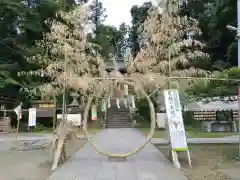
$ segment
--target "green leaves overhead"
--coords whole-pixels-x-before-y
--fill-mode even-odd
[[[49,28],[47,24],[45,24],[45,20],[54,17],[56,13],[59,9],[64,9],[74,6],[75,2],[66,1],[65,3],[57,0],[28,0],[24,1],[20,0],[1,0],[0,3],[0,52],[1,52],[0,59],[0,85],[1,83],[0,91],[5,91],[6,88],[14,89],[15,92],[11,93],[17,93],[20,87],[19,84],[30,84],[32,79],[17,76],[18,72],[26,70],[39,68],[38,64],[31,62],[27,62],[27,57],[35,53],[40,50],[35,48],[35,41],[43,39],[43,34],[49,31]]]
[[[217,97],[236,96],[237,94],[237,90],[239,85],[240,73],[240,69],[238,68],[230,68],[232,69],[227,69],[221,72],[217,72],[213,73],[212,78],[216,78],[213,80],[205,81],[199,80],[192,83],[190,88],[186,91],[190,97],[194,97],[195,99],[199,99],[213,97]]]

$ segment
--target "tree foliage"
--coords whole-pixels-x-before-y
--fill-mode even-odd
[[[94,29],[95,29],[93,33],[89,33],[88,37],[91,42],[97,45],[96,50],[98,50],[100,54],[104,57],[105,60],[108,60],[110,54],[114,54],[120,58],[124,56],[123,55],[125,51],[128,46],[128,40],[127,36],[129,29],[129,27],[124,23],[122,23],[119,27],[115,27],[111,25],[106,25],[102,23],[104,23],[107,16],[106,13],[106,9],[104,8],[104,4],[100,1],[94,1],[90,4],[89,9],[89,23],[93,25],[94,25]]]
[[[187,3],[182,3],[180,11],[172,17],[173,21],[180,19],[181,23],[175,23],[178,25],[172,29],[171,22],[167,26],[162,17],[152,13],[149,17],[149,11],[153,11],[153,5],[149,2],[142,3],[142,6],[133,6],[131,10],[132,22],[132,26],[130,27],[123,23],[120,27],[114,27],[104,24],[106,16],[106,10],[102,1],[95,1],[88,7],[89,13],[88,19],[90,23],[97,27],[97,31],[88,35],[88,41],[94,44],[94,50],[98,51],[104,60],[109,59],[109,54],[113,54],[120,58],[125,57],[126,53],[130,49],[135,60],[131,68],[136,69],[141,72],[147,71],[157,72],[163,75],[168,75],[169,71],[174,75],[188,75],[194,73],[201,74],[207,71],[223,70],[237,65],[237,43],[235,39],[235,33],[226,29],[227,23],[236,27],[237,21],[237,1],[207,0],[188,0]],[[50,24],[45,24],[45,20],[55,18],[56,11],[63,10],[68,12],[77,4],[87,2],[80,0],[76,1],[70,0],[29,0],[25,1],[17,0],[1,0],[0,17],[0,48],[1,52],[0,63],[0,91],[5,93],[9,92],[14,93],[18,93],[20,86],[32,89],[37,88],[40,83],[46,82],[50,81],[49,77],[18,77],[15,72],[24,71],[33,71],[46,68],[37,62],[31,60],[27,62],[27,58],[42,51],[42,49],[35,43],[45,39],[45,35],[49,30]],[[192,28],[179,28],[181,30],[172,37],[165,34],[179,29],[177,26],[182,26],[185,22],[190,23],[195,31],[203,34],[194,36],[194,47],[183,33]],[[156,23],[158,27],[154,27],[148,23],[150,19]],[[169,64],[168,50],[170,49],[171,68],[168,68]],[[160,27],[170,28],[171,30],[163,31]],[[143,59],[152,59],[143,64],[142,63]],[[162,36],[166,38],[165,41],[156,36]],[[63,22],[60,16],[57,21]],[[225,89],[229,89],[226,85]],[[225,92],[232,92],[226,90]],[[208,54],[202,53],[207,52]]]
[[[211,62],[208,70],[216,71],[220,71],[212,74],[214,78],[223,79],[238,79],[238,72],[239,72],[238,68],[231,68],[237,65],[237,42],[235,38],[235,32],[230,31],[225,27],[228,25],[237,26],[237,0],[229,1],[213,0],[209,0],[199,1],[191,0],[182,7],[182,13],[191,17],[194,17],[198,19],[203,33],[203,38],[206,43],[206,48],[211,57]],[[193,83],[188,91],[187,91],[190,96],[194,96],[196,98],[223,96],[229,96],[236,95],[237,91],[236,90],[238,82],[237,81],[215,80],[211,80],[207,82],[198,81]]]
[[[51,24],[50,32],[45,35],[43,40],[37,42],[37,45],[40,51],[35,55],[28,60],[34,64],[38,64],[42,68],[34,71],[24,72],[20,73],[24,75],[43,76],[47,78],[48,82],[44,84],[39,84],[39,86],[33,86],[31,92],[34,93],[42,93],[42,97],[45,95],[50,97],[55,96],[59,93],[61,93],[61,89],[64,85],[66,76],[68,76],[69,80],[75,79],[69,77],[90,76],[94,76],[99,75],[98,71],[100,67],[98,63],[99,58],[97,54],[93,49],[90,43],[87,42],[87,35],[85,31],[86,25],[88,21],[85,14],[85,9],[81,6],[76,8],[70,12],[66,12],[62,11],[58,13],[57,19],[53,19],[48,22],[48,24]],[[78,90],[83,90],[81,91],[86,93],[88,88],[88,84],[83,83],[79,82],[80,83],[74,84],[80,86]],[[63,19],[59,22],[58,18]],[[69,81],[69,85],[73,82]]]
[[[132,24],[130,32],[130,37],[129,41],[133,56],[133,57],[137,57],[136,56],[140,49],[140,45],[141,27],[144,22],[146,19],[147,18],[149,9],[152,7],[152,3],[150,2],[146,2],[142,4],[144,5],[139,6],[135,5],[132,7],[130,11],[132,19]]]
[[[102,24],[105,20],[107,17],[106,12],[106,8],[104,8],[103,3],[101,1],[95,0],[89,5],[89,12],[90,12],[88,17],[89,17],[90,22],[95,26],[95,35],[98,35],[98,26]]]
[[[136,75],[141,78],[139,86],[143,86],[147,91],[152,88],[163,85],[167,82],[165,77],[169,74],[168,70],[170,69],[172,75],[179,76],[193,75],[203,75],[206,71],[202,64],[206,64],[209,59],[207,54],[200,51],[204,48],[204,44],[197,40],[189,39],[184,39],[187,33],[191,31],[197,35],[201,33],[197,21],[191,18],[178,16],[177,12],[170,9],[166,9],[163,14],[159,14],[156,9],[152,9],[148,17],[143,24],[143,34],[141,40],[142,47],[134,60],[129,62],[128,67],[128,76],[136,80]],[[62,87],[64,72],[67,71],[68,81],[70,87],[74,89],[80,90],[86,94],[98,88],[97,92],[105,92],[109,95],[111,94],[108,88],[98,89],[103,87],[108,87],[109,83],[95,86],[93,82],[89,82],[88,78],[92,78],[96,76],[104,77],[108,74],[105,71],[105,66],[100,55],[96,50],[94,45],[88,42],[88,38],[84,32],[85,27],[89,22],[78,14],[82,14],[76,9],[65,15],[62,11],[61,18],[68,23],[64,23],[56,20],[51,21],[51,32],[46,34],[43,40],[37,43],[40,50],[44,50],[39,53],[29,60],[34,64],[38,63],[41,68],[36,71],[30,71],[30,74],[35,74],[39,75],[45,71],[47,76],[51,77],[51,85],[41,85],[42,88],[50,88],[56,89],[55,86]],[[110,38],[122,37],[122,33],[110,35],[117,30],[106,29],[106,26],[101,27],[108,31]],[[107,76],[119,77],[123,76],[118,72],[111,73]],[[116,39],[108,39],[114,43],[113,47],[117,44]],[[62,68],[67,60],[67,70]],[[39,91],[41,88],[35,86],[35,92]],[[125,30],[125,24],[121,27]],[[75,23],[82,24],[81,27]],[[87,79],[79,78],[83,76]],[[44,91],[44,95],[49,94]],[[46,92],[55,92],[49,90]],[[170,68],[169,66],[170,59]]]
[[[128,27],[124,24],[121,25],[119,29],[116,27],[109,25],[105,25],[103,24],[98,26],[98,34],[99,35],[95,36],[92,34],[88,34],[88,40],[97,45],[96,50],[103,56],[105,60],[108,60],[110,54],[113,54],[118,56],[119,57],[123,57],[124,52],[125,50],[128,46],[128,42],[127,35]]]
[[[36,46],[38,51],[35,55],[28,59],[28,62],[41,67],[20,73],[24,75],[46,78],[46,83],[40,84],[34,86],[32,92],[36,93],[40,92],[44,96],[55,96],[67,87],[70,90],[79,91],[87,98],[87,102],[83,105],[85,109],[83,117],[84,125],[83,129],[85,136],[91,145],[102,155],[114,157],[128,157],[138,152],[150,141],[155,129],[156,123],[154,106],[147,92],[153,92],[157,88],[162,87],[168,82],[167,77],[170,72],[165,70],[169,68],[172,74],[185,76],[189,74],[202,75],[207,71],[200,65],[207,62],[208,58],[208,54],[201,52],[205,45],[196,39],[184,38],[188,32],[193,32],[197,36],[201,32],[195,19],[179,16],[178,11],[175,7],[174,1],[170,1],[164,12],[160,14],[157,9],[151,9],[148,16],[144,22],[142,27],[142,34],[140,40],[140,49],[134,60],[128,61],[127,68],[127,73],[123,75],[118,70],[116,63],[113,64],[117,67],[111,72],[107,73],[103,56],[96,50],[95,45],[89,41],[88,35],[86,30],[89,24],[89,18],[85,6],[81,5],[76,7],[70,11],[60,11],[55,18],[51,18],[46,22],[50,27],[50,31],[44,34],[43,39],[36,42]],[[99,150],[94,144],[89,137],[87,131],[87,119],[91,104],[94,98],[110,98],[114,97],[121,98],[125,98],[125,92],[119,88],[119,84],[124,84],[133,87],[135,95],[146,98],[150,106],[151,124],[151,130],[145,142],[138,148],[134,151],[123,154],[115,154]],[[69,132],[71,126],[68,122],[63,120],[58,127],[56,135],[57,148],[52,169],[55,170],[61,153],[64,148],[64,141]],[[127,32],[124,24],[121,28],[123,32]],[[114,35],[109,37],[116,37],[116,33]],[[121,33],[118,37],[123,37]],[[109,33],[111,32],[111,28],[109,28]],[[172,65],[168,66],[168,62]],[[120,41],[125,40],[125,37]],[[115,45],[117,44],[115,39]],[[125,45],[120,46],[125,47]]]
[[[204,1],[196,0],[189,0],[182,8],[182,14],[195,18],[199,21],[199,25],[203,33],[203,38],[206,43],[208,52],[211,56],[212,61],[211,62],[211,70],[220,70],[231,67],[237,65],[237,53],[236,49],[237,49],[235,37],[235,33],[230,31],[225,27],[228,25],[237,26],[237,0],[230,1],[214,0],[202,0]]]
[[[35,82],[30,79],[17,76],[17,72],[36,68],[39,64],[33,64],[29,65],[26,59],[37,51],[35,47],[35,41],[42,39],[44,33],[48,32],[49,27],[44,21],[54,16],[56,12],[60,9],[64,9],[72,7],[76,3],[64,2],[60,2],[56,0],[30,0],[26,1],[16,0],[10,1],[4,0],[0,2],[1,7],[0,10],[0,38],[1,36],[0,43],[1,56],[0,59],[0,89],[2,93],[18,93],[21,86],[25,86],[27,82],[28,83]]]
[[[231,96],[236,96],[238,92],[239,81],[240,77],[240,69],[238,68],[231,68],[225,70],[221,72],[217,72],[213,73],[212,78],[216,78],[215,79],[207,81],[199,80],[191,84],[191,87],[186,90],[186,92],[191,98],[198,99],[209,98],[213,98],[213,99],[217,97],[223,98]]]
[[[201,75],[205,74],[207,67],[206,67],[209,60],[209,55],[203,52],[205,45],[200,41],[191,37],[187,35],[191,33],[196,37],[202,34],[200,29],[199,29],[197,20],[186,16],[182,17],[178,15],[178,10],[171,9],[167,8],[163,13],[159,13],[157,9],[151,11],[143,26],[142,47],[137,55],[135,60],[137,69],[142,72],[146,72],[150,70],[164,75],[169,75],[170,72],[172,76],[180,76]],[[174,7],[174,4],[169,4],[169,7]]]

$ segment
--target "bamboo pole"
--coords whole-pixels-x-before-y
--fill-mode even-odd
[[[237,129],[239,142],[238,145],[238,158],[240,161],[240,85],[238,88],[238,124]]]
[[[54,95],[54,106],[55,108],[53,110],[53,133],[55,130],[57,122],[56,111],[56,98]]]
[[[17,124],[16,135],[16,140],[18,140],[19,129],[20,125],[20,120],[18,116],[17,120]]]
[[[197,80],[212,80],[227,81],[233,81],[240,82],[240,79],[225,78],[221,78],[205,77],[200,77],[184,76],[173,76],[167,77],[169,76],[164,77],[164,76],[161,78],[168,79],[182,79]],[[100,78],[92,78],[95,80],[117,80],[117,78],[102,78],[98,77]],[[126,80],[132,80],[133,82],[134,78],[123,78]],[[161,75],[160,73],[159,75]]]
[[[63,109],[62,114],[62,118],[63,130],[64,128],[65,127],[66,127],[68,122],[66,122],[66,97],[67,81],[66,77],[67,63],[67,54],[65,51],[64,57],[65,55],[64,62],[64,80],[63,95],[63,100],[62,109]],[[64,134],[64,138],[61,138],[61,141],[64,141],[62,142],[61,142],[60,146],[62,145],[61,150],[60,156],[65,160],[66,154],[66,148],[64,144],[64,142],[66,136]],[[59,148],[59,145],[58,146]]]
[[[67,62],[67,54],[65,51],[64,56],[65,56],[64,61],[64,80],[63,89],[63,93],[62,108],[62,121],[65,121],[66,117],[65,118],[66,112],[66,104],[65,106],[66,102],[66,76]]]
[[[178,162],[177,153],[176,154],[173,150],[172,152],[171,139],[170,134],[169,127],[167,127],[168,135],[168,140],[169,152],[169,156],[173,161],[174,164],[176,164],[176,162]],[[168,89],[171,89],[171,78],[170,80],[171,74],[171,60],[170,45],[168,48],[168,78],[169,76],[168,81]],[[166,111],[165,113],[167,113]],[[177,158],[177,161],[176,160]]]
[[[169,76],[168,81],[168,88],[171,89],[171,78],[170,80],[171,74],[171,58],[170,45],[168,48],[168,78]]]

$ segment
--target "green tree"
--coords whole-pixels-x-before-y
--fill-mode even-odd
[[[231,68],[225,70],[221,72],[215,72],[211,77],[216,79],[212,80],[208,80],[210,81],[202,80],[198,80],[192,83],[190,88],[187,89],[186,92],[189,96],[196,99],[209,98],[219,97],[236,96],[237,94],[237,89],[239,85],[239,81],[234,81],[234,79],[239,80],[240,78],[240,69],[238,68]],[[226,79],[224,80],[221,79]]]
[[[95,26],[95,30],[94,35],[97,36],[98,36],[100,32],[99,28],[101,28],[100,25],[104,22],[107,17],[106,12],[106,7],[105,9],[102,2],[98,0],[94,0],[89,6],[89,19],[91,23]]]
[[[209,47],[211,53],[214,60],[221,60],[226,63],[229,67],[236,66],[237,64],[237,51],[232,49],[236,49],[236,45],[235,34],[229,31],[226,27],[229,24],[235,26],[236,26],[236,19],[237,15],[236,10],[237,1],[236,0],[230,1],[218,1],[220,0],[216,1],[214,5],[210,6],[211,10],[211,14],[209,24],[208,23],[209,29],[209,38],[208,49]]]
[[[142,47],[135,59],[136,63],[135,68],[144,73],[150,70],[163,75],[167,76],[171,75],[172,76],[201,76],[207,73],[208,68],[207,63],[208,65],[210,59],[208,54],[204,52],[205,44],[199,40],[193,38],[201,35],[201,31],[199,28],[197,20],[186,16],[179,16],[179,10],[176,6],[171,0],[169,6],[169,7],[173,7],[168,9],[161,13],[159,13],[157,9],[153,9],[144,23],[141,40]]]
[[[0,3],[0,49],[1,53],[0,62],[0,91],[6,93],[15,93],[17,94],[21,86],[24,86],[36,82],[36,79],[32,79],[20,77],[18,77],[16,72],[33,69],[41,68],[37,64],[29,63],[25,59],[35,53],[39,50],[35,46],[35,42],[42,39],[44,34],[50,30],[48,24],[45,24],[45,21],[50,18],[53,18],[58,10],[61,9],[67,10],[73,7],[76,3],[75,1],[71,1],[43,0],[26,0],[28,1],[15,0],[11,1],[3,0]]]
[[[94,25],[95,29],[94,32],[89,34],[89,40],[98,46],[96,47],[100,53],[106,60],[109,58],[109,54],[113,54],[116,55],[121,58],[123,55],[128,45],[128,35],[129,27],[124,23],[123,23],[118,27],[103,24],[107,16],[105,13],[106,13],[106,8],[105,10],[104,5],[101,1],[95,0],[90,4],[89,9],[89,19],[90,23]]]
[[[113,26],[101,24],[101,25],[98,26],[98,36],[95,36],[91,34],[89,34],[89,41],[90,41],[95,44],[98,45],[97,48],[99,52],[106,60],[109,58],[109,54],[119,55],[117,56],[119,57],[123,57],[124,52],[127,47],[128,42],[127,41],[127,36],[128,28],[125,24],[121,24],[120,28],[119,29]]]
[[[17,28],[20,22],[20,18],[24,17],[24,11],[25,9],[22,3],[18,0],[10,1],[4,0],[0,2],[0,50],[1,54],[0,61],[0,90],[5,93],[10,91],[8,90],[10,90],[14,93],[18,92],[15,88],[16,85],[19,85],[18,81],[17,83],[16,71],[18,71],[24,63],[23,60],[24,59],[23,54],[20,47],[17,42],[18,35],[19,33]]]
[[[125,23],[121,23],[119,27],[119,34],[117,38],[117,45],[118,51],[117,53],[120,58],[124,58],[124,56],[127,50],[128,49],[130,48],[130,44],[129,40],[130,42],[129,35],[130,27]]]
[[[215,70],[219,70],[237,65],[237,50],[236,41],[234,38],[235,34],[226,29],[226,25],[230,24],[231,25],[236,26],[237,22],[236,18],[237,18],[237,0],[230,1],[214,0],[189,0],[182,8],[181,15],[187,15],[191,17],[196,18],[199,22],[199,26],[201,29],[203,34],[203,38],[206,43],[206,48],[212,59],[210,69]]]
[[[129,36],[130,36],[129,41],[130,41],[133,57],[137,57],[136,56],[140,49],[140,41],[141,31],[142,33],[141,27],[148,16],[148,12],[149,10],[152,6],[151,2],[146,2],[142,4],[144,5],[139,6],[135,5],[132,7],[130,11],[132,19],[132,25]]]

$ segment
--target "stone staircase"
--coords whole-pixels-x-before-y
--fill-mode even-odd
[[[107,109],[106,122],[106,128],[132,128],[133,125],[132,120],[130,114],[130,109],[125,107],[123,102],[120,102],[120,108],[117,107],[116,102],[117,101],[112,101],[111,103],[111,107]]]

